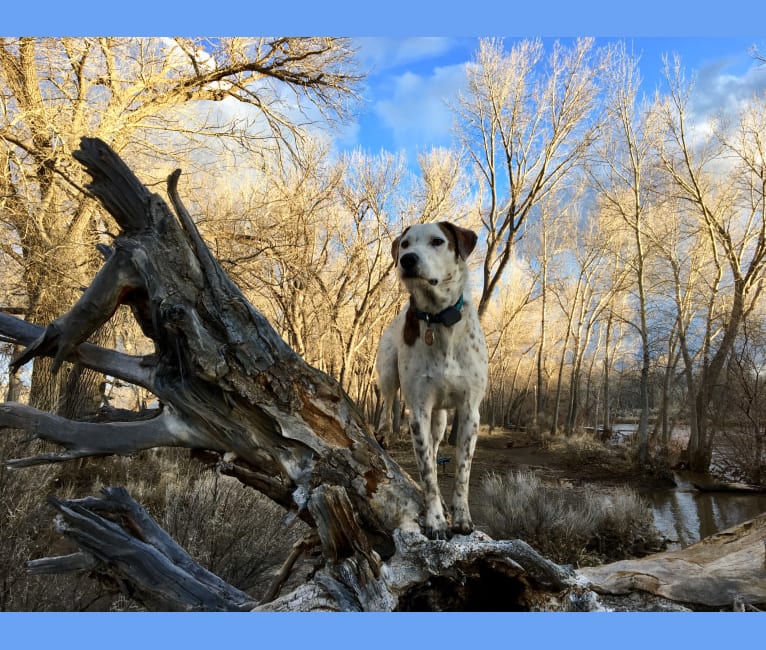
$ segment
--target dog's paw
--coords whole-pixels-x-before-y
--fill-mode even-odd
[[[455,534],[464,535],[468,535],[472,533],[474,529],[474,525],[467,507],[465,506],[459,507],[453,507],[451,531]]]
[[[473,532],[474,528],[473,522],[469,519],[466,520],[454,521],[451,527],[451,531],[455,534],[462,535],[469,535]]]
[[[440,527],[424,526],[424,534],[431,540],[445,540],[445,541],[449,538],[448,529],[446,525]]]
[[[426,516],[425,521],[423,524],[423,532],[430,540],[447,540],[449,537],[449,529],[445,518],[442,513],[434,513],[429,516]]]

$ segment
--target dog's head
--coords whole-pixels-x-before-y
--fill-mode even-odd
[[[427,224],[419,224],[408,227],[392,243],[392,254],[395,261],[397,275],[408,291],[415,299],[418,308],[429,311],[439,311],[455,303],[462,293],[467,273],[465,260],[475,247],[478,236],[472,231],[447,222]]]

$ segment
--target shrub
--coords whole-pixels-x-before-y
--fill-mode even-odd
[[[551,435],[550,433],[546,433],[541,436],[541,444],[543,448],[551,451],[564,452],[569,456],[577,460],[591,460],[613,455],[614,450],[596,438],[592,434],[586,433],[578,433],[568,436],[561,434]]]
[[[522,538],[544,555],[557,562],[579,565],[589,563],[614,560],[644,553],[649,548],[658,546],[660,541],[649,507],[634,490],[626,487],[613,488],[610,494],[596,493],[591,485],[581,489],[571,487],[545,485],[534,472],[523,470],[505,474],[489,473],[481,480],[482,497],[481,514],[491,536],[505,539]]]
[[[286,514],[284,509],[253,489],[247,488],[235,479],[199,469],[199,465],[186,463],[174,480],[165,484],[165,506],[158,520],[161,526],[203,566],[234,586],[258,598],[263,595],[270,583],[274,572],[286,557],[292,544],[309,529],[298,519],[288,529],[284,522]]]
[[[76,550],[69,542],[54,532],[52,524],[53,513],[45,498],[53,489],[58,497],[78,497],[96,493],[105,485],[124,485],[132,496],[201,564],[235,586],[259,598],[271,582],[272,574],[289,552],[291,545],[306,528],[300,520],[288,528],[284,524],[284,511],[264,496],[233,479],[216,475],[188,457],[188,453],[181,450],[157,450],[126,458],[120,457],[75,462],[79,467],[48,466],[25,470],[9,470],[0,463],[0,611],[94,611],[140,609],[138,604],[83,574],[29,576],[23,566],[26,560],[52,555],[63,555]],[[17,448],[9,437],[0,437],[0,460],[29,454],[29,447]]]
[[[21,448],[5,430],[0,437],[0,611],[79,611],[108,608],[113,596],[103,586],[82,573],[67,576],[49,575],[33,576],[26,573],[25,561],[52,555],[64,555],[76,550],[55,533],[52,526],[53,512],[45,500],[55,479],[57,468],[53,466],[12,470],[6,467],[3,460],[29,454],[29,447]]]

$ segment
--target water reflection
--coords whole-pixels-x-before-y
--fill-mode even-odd
[[[696,490],[685,472],[675,472],[676,488],[649,490],[641,493],[652,503],[655,525],[660,533],[670,540],[670,547],[686,546],[711,535],[746,521],[766,512],[766,494],[726,492],[701,492]],[[628,442],[638,429],[636,424],[616,424],[612,430],[612,444],[623,444]],[[690,433],[687,426],[676,426],[672,433],[672,438],[685,444]]]
[[[679,474],[677,478],[678,485],[675,489],[653,490],[642,493],[652,503],[655,524],[660,533],[671,541],[671,546],[686,546],[706,537],[746,521],[766,512],[766,494],[755,494],[724,492],[699,492]]]

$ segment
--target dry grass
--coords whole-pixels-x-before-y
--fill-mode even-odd
[[[563,453],[578,461],[605,459],[614,455],[613,448],[598,440],[591,433],[578,433],[568,436],[559,433],[554,436],[549,433],[543,433],[540,439],[542,448],[552,451]]]
[[[52,530],[53,511],[46,503],[46,496],[52,492],[61,497],[77,497],[96,494],[102,485],[123,485],[178,542],[201,564],[232,584],[259,599],[294,542],[306,529],[300,520],[288,528],[284,523],[284,511],[265,497],[232,479],[215,475],[180,450],[163,450],[156,452],[145,452],[129,458],[111,458],[74,464],[10,471],[0,462],[0,611],[119,611],[140,609],[139,605],[85,575],[28,576],[24,568],[25,560],[69,553],[76,550]],[[18,450],[5,432],[0,438],[0,460],[29,454],[28,444]]]
[[[634,490],[627,488],[611,488],[610,493],[596,493],[590,485],[580,489],[564,486],[544,485],[535,473],[524,470],[504,474],[488,473],[481,482],[483,519],[487,522],[488,533],[494,537],[507,539],[522,538],[544,555],[560,563],[579,565],[615,560],[645,553],[648,548],[656,547],[660,542],[649,507]]]
[[[288,528],[284,523],[286,512],[271,500],[252,489],[246,487],[233,478],[220,476],[210,471],[200,472],[195,465],[187,463],[175,479],[165,484],[165,506],[159,520],[160,525],[201,564],[226,581],[257,598],[261,597],[270,583],[275,569],[280,566],[293,543],[309,529],[298,519]]]

